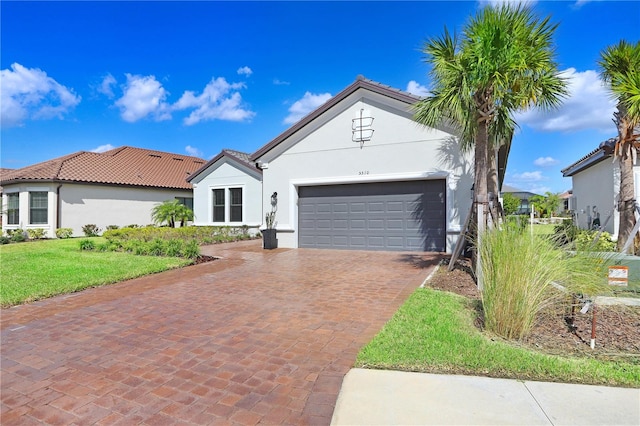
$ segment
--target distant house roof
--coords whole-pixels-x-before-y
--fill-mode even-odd
[[[599,147],[577,161],[565,168],[561,170],[563,177],[569,177],[594,165],[612,156],[617,139],[618,138],[611,138],[599,144]]]
[[[192,185],[187,182],[187,178],[204,164],[205,160],[195,157],[125,146],[101,153],[97,153],[82,151],[71,154],[19,169],[3,172],[0,178],[0,184],[5,185],[23,182],[35,182],[44,181],[105,184],[180,189],[191,189]]]
[[[219,154],[205,164],[201,166],[198,170],[191,174],[187,180],[189,182],[193,181],[196,177],[202,173],[213,164],[223,158],[226,158],[261,175],[262,175],[262,170],[256,166],[255,162],[250,160],[250,154],[238,151],[227,149],[223,149]]]
[[[420,100],[421,98],[410,93],[395,89],[377,82],[367,79],[360,74],[354,82],[336,95],[331,98],[319,107],[304,117],[281,134],[251,155],[250,159],[254,161],[262,156],[274,148],[282,142],[300,130],[327,111],[336,105],[352,93],[361,88],[367,89],[375,93],[410,104],[412,104]]]
[[[520,195],[520,199],[522,196],[531,197],[529,196],[540,195],[532,192],[519,189],[503,183],[501,191],[503,193],[511,193],[515,195]]]

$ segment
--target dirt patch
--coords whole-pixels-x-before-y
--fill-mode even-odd
[[[217,260],[218,258],[216,257],[204,255],[199,255],[201,256],[196,257],[193,262],[192,265],[196,265],[213,261]]]
[[[571,319],[571,302],[568,300],[545,309],[540,315],[532,332],[525,341],[518,344],[548,353],[571,356],[591,356],[603,359],[623,358],[628,361],[640,362],[640,307],[620,306],[597,306],[596,315],[596,334],[595,349],[590,348],[593,312],[591,309],[585,314],[578,312],[583,304],[577,304],[572,322]],[[427,284],[431,288],[452,292],[478,301],[481,297],[477,289],[468,260],[458,260],[453,271],[447,271],[448,258]],[[483,322],[479,320],[475,324],[481,328]]]

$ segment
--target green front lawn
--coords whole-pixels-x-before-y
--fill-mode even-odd
[[[141,256],[120,252],[80,251],[80,239],[61,239],[59,240],[46,240],[0,246],[0,304],[4,307],[36,300],[59,294],[74,292],[90,287],[113,283],[190,264],[192,260],[172,257]],[[104,240],[101,238],[90,238],[98,244]]]
[[[482,333],[473,324],[474,314],[472,302],[461,296],[426,288],[416,291],[372,341],[362,349],[357,358],[356,367],[454,374],[479,375],[526,380],[551,381],[633,387],[640,387],[640,367],[639,363],[619,362],[608,362],[585,358],[569,358],[548,355],[529,350]]]

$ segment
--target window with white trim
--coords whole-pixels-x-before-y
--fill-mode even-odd
[[[243,187],[226,187],[224,188],[216,188],[212,189],[212,222],[219,223],[243,223]]]
[[[242,188],[229,188],[230,196],[230,222],[242,222],[242,211],[243,207],[242,202]]]
[[[213,189],[213,222],[225,222],[225,189]]]
[[[29,224],[48,224],[48,191],[35,191],[33,192],[29,192]]]
[[[19,225],[19,191],[14,193],[7,193],[7,225]]]

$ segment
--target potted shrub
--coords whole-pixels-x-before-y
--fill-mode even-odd
[[[277,242],[275,224],[275,216],[277,209],[277,192],[274,192],[271,197],[271,211],[265,215],[265,219],[266,229],[262,230],[263,242],[263,249],[273,249],[277,248]]]
[[[267,228],[262,231],[263,241],[263,249],[273,249],[277,248],[276,230],[274,227],[275,212],[271,212],[266,214],[265,219]]]

